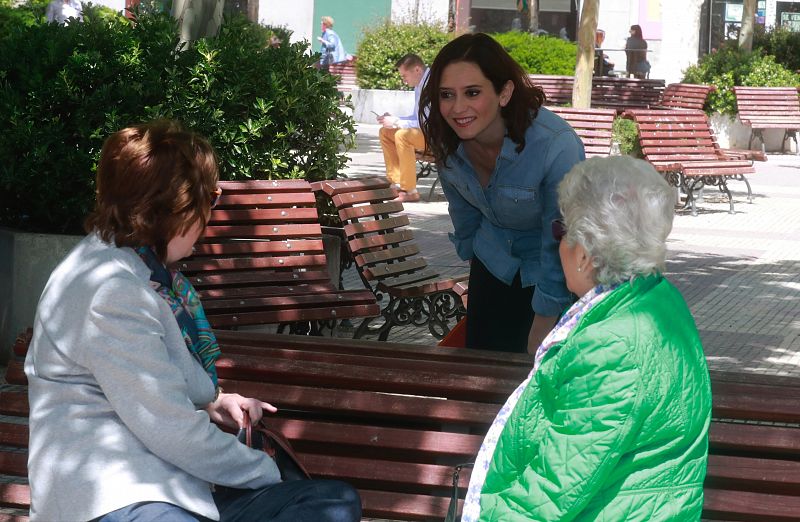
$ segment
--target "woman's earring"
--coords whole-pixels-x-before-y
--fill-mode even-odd
[[[577,271],[580,272],[582,272],[582,268],[581,267],[577,267]]]

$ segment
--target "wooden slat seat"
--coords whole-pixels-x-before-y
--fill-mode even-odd
[[[219,182],[224,193],[212,213],[204,236],[196,246],[193,256],[179,262],[177,266],[189,278],[200,293],[209,321],[216,328],[263,324],[291,324],[300,331],[310,326],[315,334],[323,326],[334,326],[337,320],[378,316],[380,309],[373,294],[366,290],[343,291],[330,279],[314,195],[308,182],[304,180],[254,180],[241,182]]]
[[[667,177],[668,181],[686,193],[686,206],[690,206],[693,216],[697,213],[695,192],[706,186],[716,186],[728,196],[730,213],[734,213],[734,202],[727,184],[728,179],[745,181],[748,193],[748,201],[752,203],[752,192],[749,182],[745,176],[756,173],[751,161],[734,159],[726,155],[721,151],[711,130],[707,116],[703,111],[688,109],[673,109],[669,110],[628,110],[622,115],[636,122],[639,130],[639,139],[644,158]]]
[[[361,278],[367,288],[371,288],[379,299],[388,295],[388,302],[383,303],[382,316],[385,322],[378,328],[372,328],[380,340],[386,340],[393,326],[410,324],[427,327],[436,338],[440,339],[450,331],[449,319],[459,319],[464,313],[461,298],[452,290],[455,284],[468,278],[467,274],[456,277],[443,277],[427,266],[427,261],[419,255],[419,249],[414,242],[407,216],[402,215],[403,204],[395,200],[397,193],[387,180],[382,178],[367,178],[358,180],[317,182],[313,190],[323,193],[333,201],[343,222],[349,248]],[[356,338],[369,332],[371,320],[367,319],[357,329]]]
[[[394,520],[421,520],[442,519],[448,507],[453,465],[473,460],[485,433],[503,402],[530,371],[530,359],[524,355],[358,340],[226,331],[217,331],[223,355],[218,364],[219,379],[226,390],[263,398],[280,408],[277,414],[268,416],[268,422],[286,434],[313,477],[345,480],[355,485],[361,493],[365,517],[381,517]],[[793,378],[711,372],[713,403],[703,518],[707,520],[794,521],[800,511],[800,381]],[[0,519],[22,521],[30,501],[27,483],[28,404],[22,360],[31,333],[22,337],[7,368],[6,382],[18,385],[0,390],[0,413],[9,416],[0,421],[0,506],[23,510]],[[463,469],[459,482],[463,499],[471,470]]]
[[[765,148],[762,132],[765,129],[785,129],[780,151],[785,152],[785,142],[788,137],[792,137],[795,141],[796,150],[800,151],[798,143],[798,132],[800,128],[800,98],[796,87],[753,87],[735,86],[734,91],[737,103],[738,115],[743,124],[750,126],[752,131],[748,147],[752,148],[753,139],[757,137],[761,140],[762,152]]]
[[[566,120],[582,140],[587,157],[607,156],[611,153],[613,123],[616,116],[616,111],[612,109],[592,108],[587,109],[566,107],[548,106],[547,108]]]

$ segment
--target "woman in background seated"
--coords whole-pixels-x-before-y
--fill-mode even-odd
[[[673,222],[674,192],[649,163],[626,157],[588,159],[571,170],[558,187],[559,203],[564,219],[554,221],[552,234],[560,242],[559,253],[569,289],[580,297],[537,349],[532,373],[506,401],[481,446],[464,505],[462,522],[481,520],[600,521],[699,521],[703,503],[703,483],[706,471],[711,403],[710,380],[698,332],[689,310],[678,290],[663,276],[667,238]]]
[[[30,419],[29,473],[31,492],[31,519],[51,522],[85,520],[108,522],[137,521],[309,521],[354,522],[360,519],[360,500],[355,489],[341,482],[310,480],[282,482],[275,462],[264,453],[248,448],[213,423],[219,423],[235,429],[243,425],[243,410],[255,422],[276,409],[268,403],[220,390],[214,365],[220,350],[190,281],[169,267],[192,252],[192,247],[203,232],[219,194],[217,160],[209,142],[166,121],[128,128],[111,135],[104,145],[97,170],[97,203],[86,223],[88,234],[53,271],[39,302],[32,341],[24,366],[29,383]]]

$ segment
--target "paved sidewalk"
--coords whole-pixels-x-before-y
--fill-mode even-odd
[[[734,216],[727,213],[728,205],[715,189],[708,191],[696,217],[685,211],[678,212],[668,242],[667,275],[681,290],[693,313],[699,328],[710,368],[724,370],[735,370],[765,374],[800,376],[800,156],[773,154],[766,163],[756,162],[756,174],[749,177],[754,193],[754,204],[747,204],[745,185],[740,182],[730,182],[736,207]],[[447,212],[447,205],[438,186],[430,202],[425,200],[433,178],[423,178],[418,185],[424,201],[405,205],[422,252],[430,264],[443,274],[467,273],[466,264],[458,259],[447,237],[452,228]],[[352,160],[344,174],[349,176],[384,175],[382,156],[377,136],[378,125],[358,124],[357,150],[350,153]],[[389,341],[435,344],[436,340],[424,328],[406,327],[392,329]],[[343,274],[346,288],[357,288],[362,284],[353,268]]]

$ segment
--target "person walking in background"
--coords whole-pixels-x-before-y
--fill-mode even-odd
[[[638,25],[632,25],[630,29],[630,36],[626,41],[625,49],[626,55],[626,70],[629,76],[640,79],[646,78],[650,71],[650,65],[646,58],[647,42],[643,39],[642,28]]]
[[[490,428],[479,451],[464,504],[462,522],[482,520],[557,520],[624,522],[684,522],[700,520],[708,455],[708,432],[711,416],[710,379],[697,327],[680,292],[663,276],[667,237],[672,229],[675,195],[666,181],[645,161],[624,157],[592,158],[574,167],[557,188],[563,220],[553,221],[551,236],[557,241],[568,288],[579,297],[537,349],[532,372],[510,396]]]
[[[70,18],[76,19],[79,21],[83,21],[82,12],[82,4],[77,0],[52,0],[48,5],[46,11],[46,18],[49,23],[67,24]]]
[[[97,203],[86,223],[87,235],[52,272],[39,302],[24,370],[29,382],[30,424],[30,450],[28,456],[32,521],[156,522],[160,521],[193,522],[258,520],[324,522],[359,522],[362,509],[357,491],[341,481],[301,480],[282,482],[275,461],[262,451],[251,449],[214,424],[235,430],[243,427],[245,410],[254,424],[275,407],[260,400],[222,391],[218,384],[215,363],[221,352],[194,287],[174,266],[178,260],[191,254],[210,217],[212,209],[219,197],[217,157],[208,141],[169,122],[156,122],[119,130],[104,142],[97,170]]]
[[[545,96],[541,88],[534,86],[524,71],[495,40],[485,33],[462,35],[444,46],[433,62],[428,80],[421,94],[419,114],[429,115],[422,125],[425,141],[436,160],[454,229],[450,236],[461,259],[470,261],[469,294],[466,328],[466,347],[516,352],[534,352],[561,314],[572,302],[558,258],[558,244],[547,231],[552,220],[560,217],[556,194],[556,186],[571,167],[585,158],[582,142],[566,122],[542,106]]]
[[[347,54],[337,33],[333,30],[334,22],[333,18],[329,16],[323,16],[321,22],[322,36],[316,38],[321,44],[320,52],[321,56],[319,63],[319,68],[327,71],[331,64],[343,62],[347,60]]]
[[[420,127],[419,104],[421,92],[429,74],[429,69],[417,54],[406,54],[396,62],[395,66],[404,84],[414,87],[414,106],[411,114],[400,117],[385,113],[377,118],[382,127],[378,132],[386,166],[387,177],[399,190],[398,199],[403,202],[415,202],[421,200],[417,187],[415,150],[425,150],[425,141]]]

